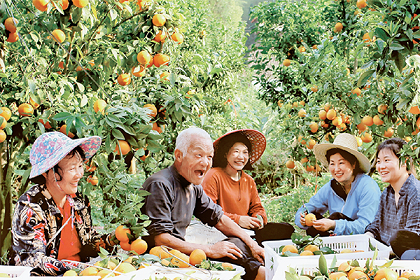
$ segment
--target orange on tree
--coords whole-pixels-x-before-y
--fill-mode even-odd
[[[131,230],[129,228],[125,228],[124,225],[121,225],[116,228],[115,233],[116,238],[121,242],[128,242],[129,240],[129,236],[128,238],[127,234],[131,234]]]
[[[324,105],[324,110],[327,112],[330,110],[331,106],[332,105],[328,103]]]
[[[142,65],[140,65],[136,67],[132,67],[131,74],[132,72],[133,76],[137,77],[141,77],[145,76],[146,72],[146,68]]]
[[[384,104],[382,104],[378,106],[378,113],[382,114],[386,113],[385,112],[388,108],[388,106]]]
[[[160,27],[164,25],[165,25],[166,21],[166,19],[164,15],[160,14],[155,14],[152,19],[152,22],[154,26]]]
[[[86,172],[94,172],[97,168],[97,166],[92,162],[90,166],[88,165],[87,164],[85,168]]]
[[[147,244],[143,239],[139,238],[135,240],[131,243],[131,251],[135,251],[136,253],[140,255],[146,252],[147,250],[148,245]]]
[[[73,4],[77,7],[79,8],[83,8],[88,5],[89,1],[90,0],[73,0]]]
[[[205,253],[202,249],[194,249],[196,250],[192,251],[189,257],[189,263],[194,266],[199,265],[201,264],[204,259],[205,261],[207,257]]]
[[[61,6],[63,10],[63,11],[67,9],[69,6],[69,1],[67,0],[62,0],[62,2]]]
[[[342,31],[343,27],[342,23],[338,22],[339,23],[336,23],[334,28],[334,32],[338,33]]]
[[[363,116],[362,123],[365,124],[367,126],[372,126],[374,124],[373,119],[371,116],[365,116],[364,118]]]
[[[367,5],[366,0],[357,0],[356,5],[359,9],[362,9],[366,7]]]
[[[171,260],[171,264],[180,268],[188,268],[189,266],[189,256],[183,253],[178,250],[175,249],[168,252],[173,256]]]
[[[59,62],[58,66],[60,69],[64,69],[64,62],[62,61],[60,62]]]
[[[311,91],[313,92],[317,92],[318,91],[318,87],[315,85],[311,87]]]
[[[151,55],[149,63],[147,64],[147,68],[149,68],[153,66],[154,66],[154,57],[152,56]]]
[[[157,109],[155,105],[151,104],[146,104],[142,107],[149,109],[151,112],[147,114],[151,117],[152,118],[156,117],[157,113]]]
[[[306,50],[304,46],[300,46],[302,47],[298,47],[300,48],[298,49],[300,53],[302,53],[306,51]]]
[[[358,147],[361,147],[363,143],[362,139],[360,137],[356,136],[357,143]]]
[[[174,32],[171,36],[171,39],[176,42],[178,42],[178,44],[181,44],[183,42],[184,38],[182,34],[178,32]]]
[[[159,53],[153,57],[154,65],[157,67],[159,67],[163,65],[168,65],[169,61],[170,61],[170,57],[168,55]]]
[[[327,117],[327,112],[324,110],[320,110],[319,113],[319,117],[321,120],[325,120]]]
[[[101,112],[103,115],[106,105],[107,107],[107,104],[105,100],[99,99],[94,102],[94,106],[93,106],[95,113]]]
[[[4,22],[5,29],[11,32],[11,33],[15,33],[16,31],[16,24],[18,24],[18,21],[17,20],[12,18],[13,17],[8,17],[10,18],[7,18]]]
[[[4,142],[6,140],[7,136],[3,129],[0,129],[0,143]]]
[[[52,128],[50,123],[47,121],[45,123],[43,119],[40,119],[37,121],[44,125],[45,128],[47,129],[51,129]]]
[[[147,150],[143,148],[144,150],[144,155],[139,158],[144,162],[146,159],[147,158],[150,156],[150,152]]]
[[[298,113],[298,116],[301,117],[305,117],[306,115],[306,111],[304,109],[300,109]]]
[[[18,111],[21,116],[30,116],[34,113],[34,109],[31,105],[27,103],[24,103],[20,105],[19,104]]]
[[[390,127],[384,132],[384,136],[388,138],[393,136],[394,132],[394,130]]]
[[[159,133],[163,133],[162,132],[161,126],[160,128],[156,122],[153,123],[153,128],[151,128]]]
[[[359,132],[363,132],[363,131],[367,130],[367,126],[362,122],[356,126],[358,128]]]
[[[285,166],[289,169],[293,169],[295,166],[295,164],[293,160],[288,160],[285,165],[287,165]]]
[[[35,7],[37,9],[42,12],[46,11],[48,8],[48,6],[49,0],[33,0],[33,4]]]
[[[118,83],[122,86],[125,86],[131,83],[131,78],[129,73],[123,73],[119,75],[117,79]]]
[[[7,125],[7,122],[5,118],[1,118],[2,122],[0,126],[0,130],[4,129]]]
[[[10,109],[6,107],[1,107],[2,112],[0,113],[0,117],[1,116],[7,120],[5,121],[9,121],[9,118],[10,120],[12,114]]]
[[[319,123],[313,122],[309,125],[309,126],[312,133],[316,133],[317,132],[319,127],[318,124]]]
[[[339,116],[337,116],[337,117],[333,119],[332,124],[337,127],[341,126],[343,123],[342,118]]]
[[[14,33],[9,33],[8,39],[5,41],[12,43],[17,42],[19,39],[19,37],[17,33],[16,32]]]
[[[283,65],[287,67],[291,65],[291,61],[289,59],[285,59],[283,62]]]
[[[315,169],[315,167],[311,165],[307,165],[305,169],[306,169],[307,172],[313,172]]]
[[[329,126],[329,124],[324,121],[321,121],[321,127],[326,128],[330,127]]]
[[[365,43],[367,43],[371,42],[371,39],[369,33],[365,33],[363,36],[363,39]]]
[[[300,102],[299,100],[299,104],[303,106],[305,105],[305,101],[303,100],[301,100]]]
[[[293,245],[285,245],[282,250],[282,252],[283,254],[288,251],[289,252],[294,253],[298,253],[298,252],[297,248]]]
[[[90,183],[95,186],[97,185],[99,181],[97,176],[93,176],[91,175],[87,177],[87,182]]]
[[[144,50],[142,51],[140,51],[137,55],[137,60],[140,64],[145,65],[149,64],[150,61],[152,57],[149,53],[148,51]]]
[[[326,114],[327,119],[331,120],[335,119],[335,118],[337,115],[335,110],[333,109],[331,109],[327,111],[327,116]]]
[[[305,222],[307,226],[311,226],[313,225],[313,221],[316,221],[316,216],[312,213],[308,213],[310,214],[306,214],[305,217]]]
[[[300,162],[303,164],[309,161],[307,157],[305,157],[301,159]]]
[[[310,149],[311,149],[315,146],[316,142],[314,139],[310,139],[308,142],[307,148],[308,147]]]
[[[412,106],[409,110],[410,113],[415,114],[420,114],[420,110],[418,106]]]
[[[66,135],[71,138],[72,138],[75,136],[70,130],[68,134],[66,133],[67,127],[66,125],[62,125],[60,128],[60,132]]]
[[[364,143],[368,143],[372,141],[372,135],[371,137],[370,133],[366,132],[363,134],[362,134],[360,138],[361,138]]]
[[[29,101],[29,102],[34,109],[37,109],[40,105],[35,102],[31,97]]]
[[[64,42],[66,37],[64,32],[63,31],[59,29],[55,29],[52,33],[53,39],[57,42],[62,43]]]
[[[118,140],[118,142],[114,151],[115,152],[119,155],[120,155],[120,148],[121,150],[122,155],[124,155],[128,154],[131,150],[131,148],[127,141],[123,140]]]
[[[385,122],[381,120],[379,116],[380,115],[375,115],[373,118],[373,122],[375,125],[379,125],[378,126],[383,124]]]
[[[360,88],[356,88],[352,90],[352,94],[354,94],[358,96],[360,96],[361,92]]]
[[[167,36],[167,33],[161,30],[156,35],[153,40],[157,42],[162,42],[162,44],[165,40]]]
[[[160,246],[154,246],[149,252],[149,254],[154,255],[160,258],[161,259],[165,259],[171,257],[171,255],[167,252]]]

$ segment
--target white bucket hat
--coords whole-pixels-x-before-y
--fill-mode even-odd
[[[327,151],[331,149],[336,148],[346,151],[356,157],[359,163],[359,166],[362,171],[366,173],[370,170],[371,164],[367,157],[361,153],[357,151],[358,147],[356,137],[350,134],[346,133],[342,133],[337,135],[333,143],[325,143],[314,145],[313,149],[315,156],[324,166],[328,167],[329,164],[327,160],[326,155]]]

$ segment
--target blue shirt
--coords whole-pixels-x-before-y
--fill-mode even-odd
[[[373,222],[366,227],[366,232],[371,232],[374,236],[377,239],[389,246],[391,237],[399,230],[408,230],[420,234],[420,181],[416,179],[413,175],[410,175],[401,188],[399,194],[398,207],[395,202],[395,192],[391,185],[386,188],[382,193],[380,200],[380,204],[379,209]]]
[[[351,185],[351,189],[345,200],[335,193],[331,186],[331,180],[320,189],[305,205],[309,212],[323,214],[328,210],[330,214],[337,212],[341,213],[354,220],[353,221],[341,220],[336,220],[336,225],[334,230],[334,234],[341,235],[360,234],[364,233],[366,226],[372,222],[378,209],[380,196],[380,190],[376,182],[369,176],[365,174],[358,174],[355,178]],[[300,222],[300,214],[305,210],[302,206],[297,212],[295,216],[295,222],[301,229],[307,229],[307,227],[302,226]]]

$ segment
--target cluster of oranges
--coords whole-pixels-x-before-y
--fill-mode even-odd
[[[115,231],[115,234],[116,238],[120,241],[120,245],[123,250],[129,251],[133,251],[140,255],[145,253],[147,250],[148,245],[147,244],[143,239],[139,238],[130,243],[131,231],[130,229],[123,226],[123,225],[119,225]]]
[[[298,249],[295,245],[291,244],[288,244],[290,245],[285,245],[282,249],[282,255],[286,255],[286,252],[288,252],[301,255],[302,256],[307,256],[314,255],[314,252],[319,251],[320,249],[318,246],[310,244],[310,245],[305,246],[301,252],[300,254]]]

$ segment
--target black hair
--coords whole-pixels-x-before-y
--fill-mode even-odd
[[[352,166],[355,165],[354,172],[353,170],[353,175],[356,176],[359,174],[364,173],[361,169],[359,163],[358,159],[352,154],[349,152],[339,148],[333,148],[329,150],[326,153],[327,162],[329,163],[330,161],[330,157],[338,153],[352,165]]]
[[[229,151],[234,144],[239,142],[247,146],[249,155],[251,155],[252,151],[252,146],[250,141],[245,135],[240,132],[236,132],[228,135],[222,138],[215,149],[215,153],[213,161],[213,167],[218,167],[225,168],[228,162],[226,156]],[[250,163],[250,157],[243,169],[246,170],[252,170],[252,167]]]
[[[377,160],[380,151],[386,149],[392,152],[398,158],[399,162],[401,158],[401,148],[408,143],[404,140],[399,138],[392,138],[386,140],[379,145],[378,145],[376,154],[376,158]],[[409,165],[407,165],[407,171],[415,176],[416,176],[416,172],[414,168],[413,161],[411,157],[408,157],[409,161]]]
[[[82,159],[82,161],[85,161],[85,157],[86,158],[84,150],[79,146],[78,146],[75,148],[66,155],[67,156],[65,157],[70,156],[70,158],[74,157],[77,153]],[[30,179],[33,183],[41,185],[44,185],[46,182],[45,177],[41,174],[37,176],[31,179]],[[60,178],[56,181],[61,181],[62,179],[62,177],[58,170],[61,169],[58,165],[58,162],[53,168],[54,171],[59,177]]]

